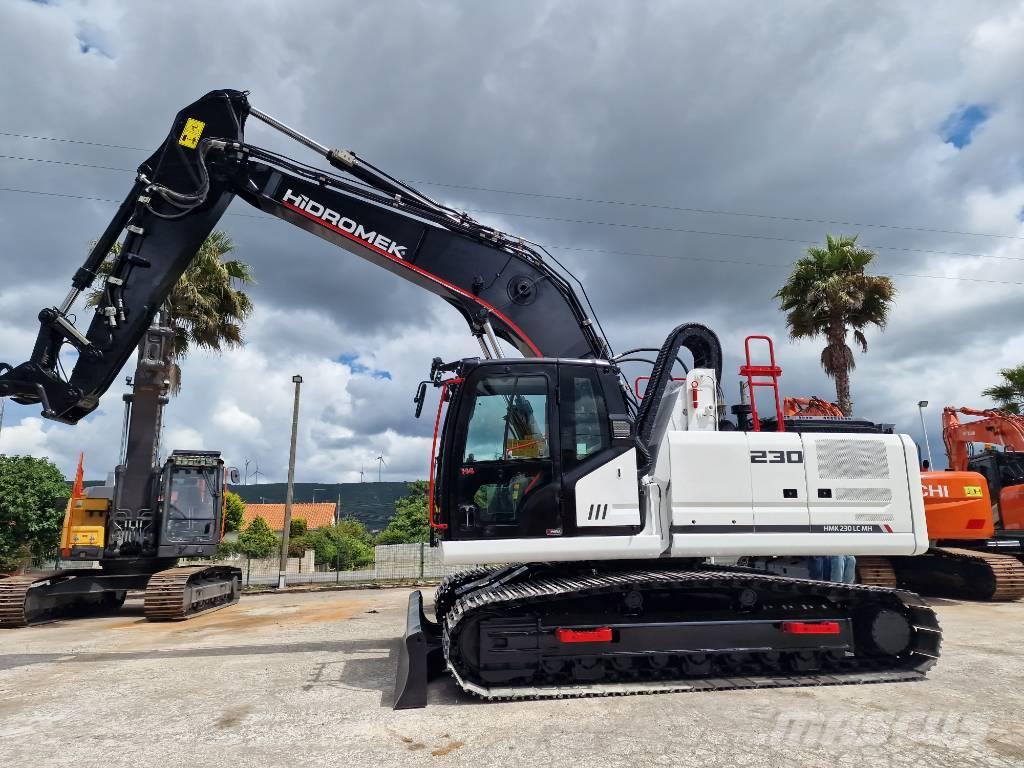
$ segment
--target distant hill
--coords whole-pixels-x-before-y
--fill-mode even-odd
[[[315,498],[312,490],[316,489],[315,501],[337,502],[340,496],[342,516],[357,518],[372,532],[383,530],[394,513],[394,502],[408,494],[408,482],[365,482],[361,483],[294,483],[294,501],[299,502],[312,502]],[[232,486],[230,490],[238,494],[244,501],[252,503],[285,503],[287,483],[269,483]],[[102,485],[104,481],[84,481],[84,487]]]
[[[314,488],[316,501],[336,501],[340,498],[342,516],[355,518],[361,521],[369,530],[374,532],[382,530],[393,515],[395,501],[409,494],[407,482],[366,482],[362,483],[294,483],[294,501],[299,502],[314,502]],[[287,483],[255,484],[232,486],[231,490],[239,495],[244,501],[252,503],[285,503]]]

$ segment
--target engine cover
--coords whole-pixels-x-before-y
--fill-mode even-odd
[[[672,431],[665,436],[670,457],[669,497],[671,514],[672,556],[744,555],[919,554],[929,547],[916,446],[906,435]]]

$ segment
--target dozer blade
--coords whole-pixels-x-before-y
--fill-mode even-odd
[[[416,589],[409,596],[406,631],[400,647],[393,709],[424,708],[427,703],[427,683],[439,674],[444,667],[440,627],[425,616],[422,593]]]

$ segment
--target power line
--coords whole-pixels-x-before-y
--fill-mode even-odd
[[[813,241],[767,235],[723,232],[627,223],[563,218],[520,213],[493,211],[478,209],[467,209],[468,212],[500,216],[507,216],[557,222],[658,231],[772,241],[810,245],[814,245],[818,241]],[[901,251],[928,254],[1024,261],[1024,257],[1005,256],[999,255],[962,252],[954,252],[937,250],[872,244],[865,244],[864,248]]]
[[[68,166],[124,172],[135,173],[133,169],[122,168],[81,163],[51,159],[38,158],[22,156],[15,156],[0,154],[0,159],[27,161]]]
[[[760,262],[714,257],[706,257],[614,250],[597,249],[580,247],[551,245],[546,247],[557,250],[675,260],[686,261],[701,261],[779,268],[791,265],[768,262]],[[0,187],[0,192],[5,192],[66,198],[109,203],[120,203],[114,199],[64,193],[60,193],[4,187]],[[1010,285],[1024,285],[1024,282],[952,276],[892,272],[893,275],[908,277]],[[276,219],[271,217],[229,212],[224,215],[260,220],[269,223]],[[980,254],[960,254],[968,255],[987,256]],[[1016,257],[995,257],[1011,259]]]
[[[713,257],[706,257],[640,252],[608,250],[566,246],[548,245],[548,249],[643,257],[674,260],[719,262],[723,263],[776,268],[786,268],[792,265],[772,262],[761,262]],[[1011,281],[964,277],[913,273],[889,272],[889,274],[906,277],[975,282],[990,284],[1024,285],[1024,281]]]
[[[816,223],[855,227],[879,228],[945,234],[1022,240],[1022,236],[997,233],[974,232],[913,226],[858,222],[820,218],[774,215],[749,212],[720,210],[633,201],[609,200],[603,199],[510,190],[418,180],[405,182],[410,184],[496,193],[501,194],[532,197],[597,204],[601,204],[723,216],[744,217],[805,223]]]
[[[21,195],[41,195],[50,198],[70,198],[73,200],[90,200],[99,203],[119,203],[122,201],[112,198],[94,198],[88,195],[72,195],[68,193],[50,193],[50,191],[42,191],[38,189],[22,189],[12,186],[0,186],[0,191],[7,191]],[[259,216],[249,213],[226,213],[225,216],[238,216],[245,219],[257,219],[261,221],[270,221],[264,216]]]
[[[141,148],[123,145],[102,143],[78,139],[62,138],[34,135],[0,131],[0,136],[4,136],[27,139],[79,144],[110,148],[147,152],[152,151]]]
[[[804,223],[813,223],[864,228],[875,228],[967,236],[1022,240],[1024,236],[999,233],[964,231],[915,226],[848,221],[839,219],[791,216],[682,206],[669,204],[622,200],[611,200],[569,195],[562,195],[440,182],[425,180],[412,180],[403,182],[410,184],[529,197],[587,203],[662,210],[708,215],[741,217]],[[0,136],[80,144],[144,152],[152,151],[143,148],[94,142],[82,140],[42,136],[0,131]]]
[[[536,220],[578,224],[590,226],[601,226],[723,237],[791,243],[803,245],[815,245],[815,241],[760,234],[737,233],[619,222],[544,216],[534,214],[476,209],[467,209],[467,212],[499,216],[527,218]],[[1024,261],[1024,257],[966,252],[955,252],[931,249],[865,244],[869,248],[914,253],[975,258],[989,258],[1014,261]],[[135,172],[128,169],[38,158],[0,154],[0,159],[19,160],[105,170],[128,172]]]

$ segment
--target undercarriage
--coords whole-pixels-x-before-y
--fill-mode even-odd
[[[543,698],[920,680],[938,657],[942,637],[934,612],[913,593],[887,588],[796,579],[740,568],[680,563],[654,568],[625,564],[535,564],[456,574],[443,581],[435,598],[436,624],[425,617],[420,592],[412,595],[395,702],[396,709],[426,705],[426,680],[446,667],[464,691],[485,699]]]
[[[0,580],[0,628],[22,627],[61,619],[111,614],[119,611],[130,591],[144,591],[144,615],[147,620],[156,621],[186,619],[236,603],[240,599],[241,570],[232,566],[173,566],[156,572],[95,569],[68,569],[27,576],[18,576]]]
[[[1024,567],[1019,554],[987,550],[976,547],[977,542],[966,542],[967,546],[950,546],[934,547],[922,556],[889,558],[900,586],[933,596],[997,602],[1013,601],[1024,597]]]

